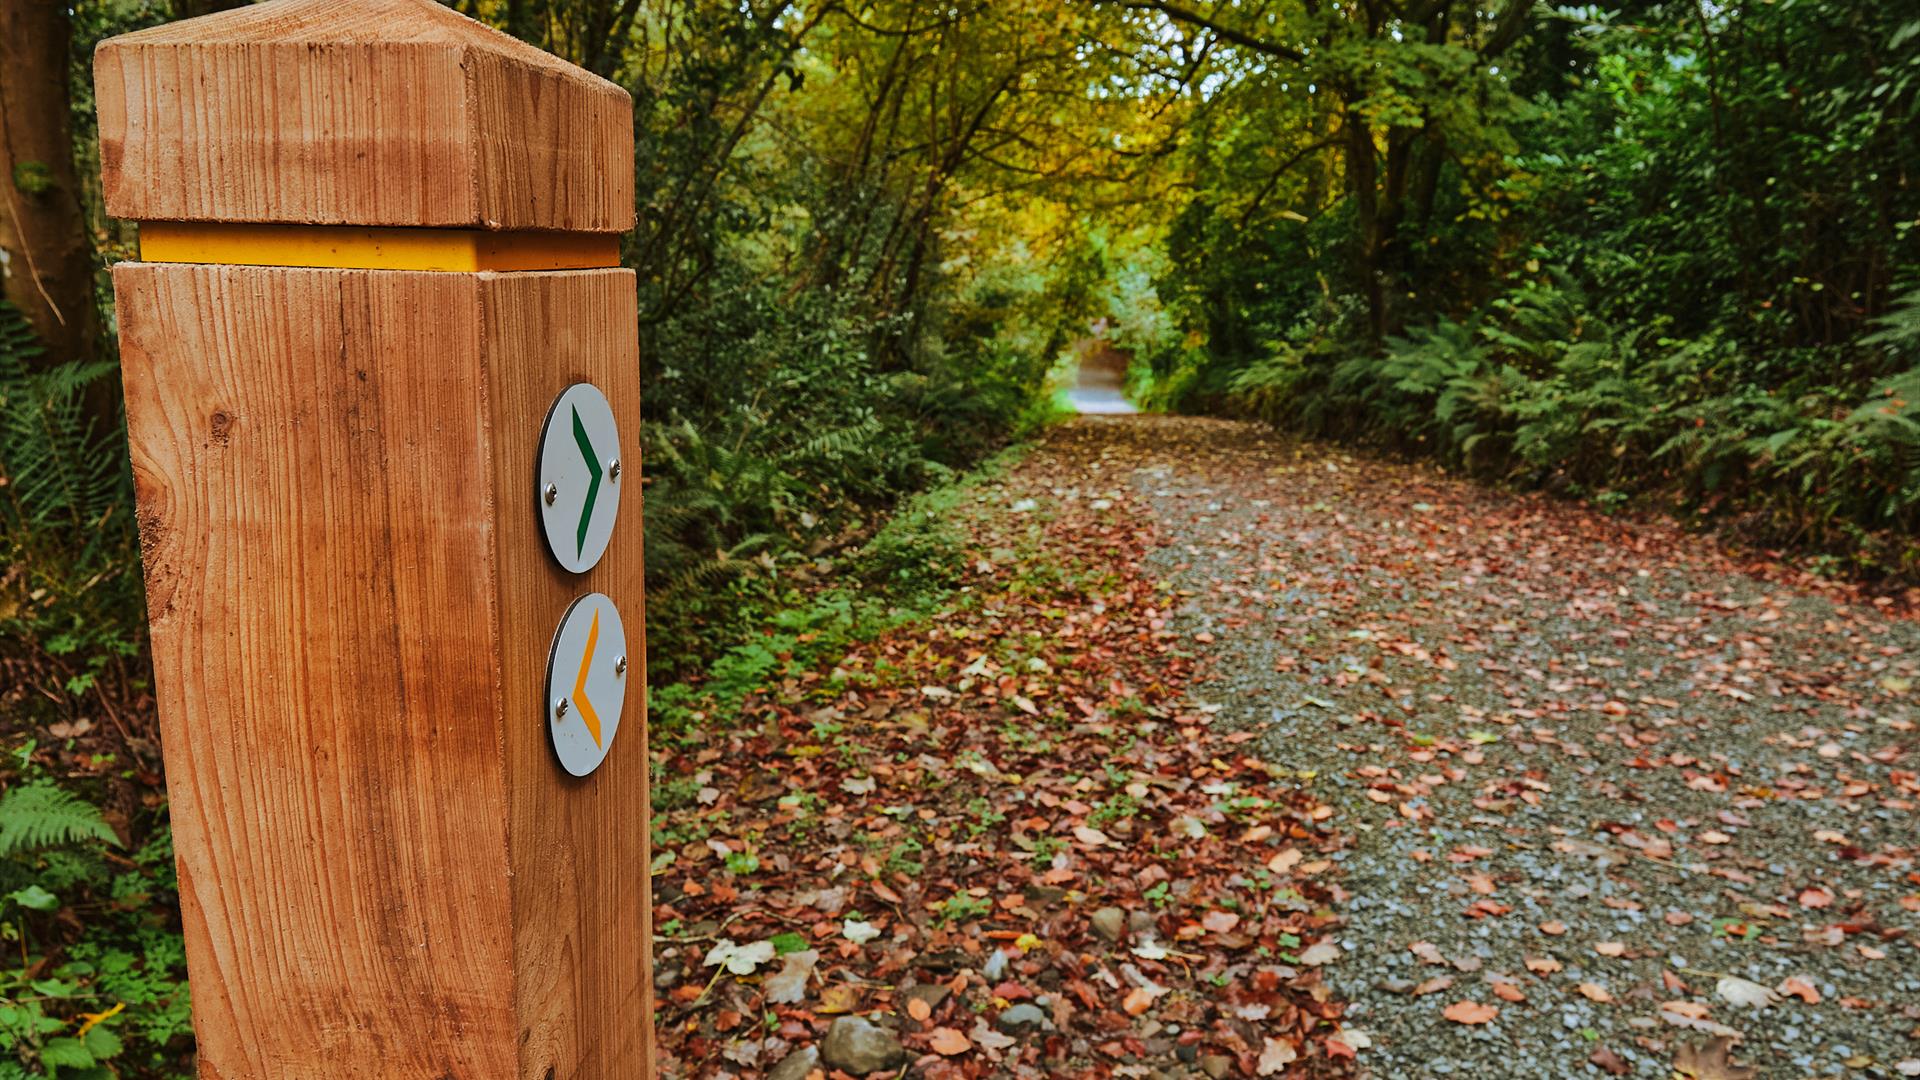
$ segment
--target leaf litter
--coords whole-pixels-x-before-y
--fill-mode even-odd
[[[964,518],[964,589],[937,615],[886,631],[746,699],[737,722],[679,734],[660,756],[661,776],[688,776],[701,797],[656,815],[657,1024],[663,1075],[710,1078],[764,1075],[807,1046],[835,1055],[834,1022],[869,1021],[923,1077],[1143,1077],[1148,1069],[1219,1070],[1219,1076],[1346,1076],[1366,1033],[1341,1028],[1343,1007],[1322,976],[1346,956],[1335,939],[1343,893],[1329,857],[1346,841],[1327,822],[1334,813],[1297,778],[1258,759],[1192,690],[1205,662],[1200,646],[1170,629],[1170,602],[1144,564],[1161,539],[1136,497],[1103,481],[1101,445],[1053,438],[985,490]]]

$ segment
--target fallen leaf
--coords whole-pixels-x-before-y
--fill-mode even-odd
[[[1339,946],[1331,942],[1322,941],[1299,954],[1299,963],[1305,966],[1312,967],[1322,966],[1336,961],[1342,958],[1343,952]]]
[[[1627,1075],[1631,1070],[1631,1066],[1610,1049],[1606,1047],[1597,1047],[1589,1057],[1589,1062],[1608,1073],[1619,1076]]]
[[[1073,827],[1073,833],[1076,839],[1088,846],[1098,847],[1105,846],[1111,842],[1109,836],[1099,829],[1083,825]]]
[[[1613,997],[1609,991],[1598,984],[1590,982],[1582,982],[1577,987],[1577,991],[1583,996],[1597,1003],[1608,1003],[1613,1001]]]
[[[1719,980],[1715,990],[1721,998],[1735,1005],[1763,1008],[1780,1000],[1780,995],[1772,989],[1743,978],[1728,976]]]
[[[924,1022],[931,1018],[932,1006],[923,998],[916,997],[908,999],[907,1010],[910,1017],[917,1022]]]
[[[1626,947],[1623,943],[1615,942],[1602,942],[1594,944],[1594,952],[1606,957],[1615,958],[1625,955]]]
[[[1447,1007],[1442,1014],[1446,1019],[1464,1025],[1476,1025],[1486,1023],[1495,1018],[1499,1012],[1498,1007],[1479,1003],[1471,1000],[1463,1000]]]
[[[1201,918],[1202,926],[1208,931],[1214,933],[1226,933],[1232,931],[1239,923],[1241,918],[1238,914],[1222,910],[1210,910]]]
[[[1256,1072],[1260,1076],[1268,1076],[1279,1072],[1297,1059],[1298,1054],[1293,1044],[1284,1040],[1266,1037],[1262,1053],[1258,1060]]]
[[[724,965],[727,971],[737,975],[750,975],[763,963],[772,959],[776,951],[773,942],[769,940],[741,946],[729,939],[720,939],[704,957],[703,966]]]
[[[1803,1000],[1806,1004],[1813,1005],[1820,1003],[1821,996],[1816,988],[1810,984],[1796,977],[1788,977],[1779,984],[1776,989],[1780,995],[1797,997]]]
[[[1517,985],[1503,981],[1491,983],[1493,993],[1504,1000],[1513,1003],[1525,1002],[1526,998],[1525,994]]]
[[[955,1029],[946,1027],[937,1027],[930,1033],[929,1044],[934,1051],[945,1056],[953,1056],[970,1051],[973,1047],[965,1035]]]
[[[794,1004],[804,999],[809,980],[813,973],[820,955],[817,950],[808,949],[787,954],[784,958],[784,965],[780,971],[766,977],[762,984],[767,996],[767,1002],[774,1004]]]
[[[1303,860],[1303,853],[1296,848],[1289,848],[1272,857],[1266,864],[1267,869],[1274,874],[1284,874]]]
[[[1673,1063],[1676,1073],[1691,1080],[1752,1080],[1757,1075],[1753,1068],[1738,1066],[1731,1063],[1728,1056],[1733,1040],[1725,1036],[1718,1036],[1702,1044],[1684,1044],[1677,1048]]]
[[[977,1046],[995,1052],[1005,1050],[1015,1045],[1018,1040],[994,1029],[986,1021],[984,1017],[978,1017],[969,1033],[970,1040]]]
[[[1140,986],[1130,991],[1123,1001],[1122,1008],[1128,1015],[1139,1016],[1150,1008],[1157,998],[1167,992],[1164,988]]]
[[[1550,936],[1559,936],[1567,933],[1567,928],[1564,923],[1556,920],[1547,922],[1540,924],[1539,928],[1541,932]]]
[[[1561,972],[1564,966],[1558,959],[1548,956],[1537,956],[1529,955],[1524,958],[1524,964],[1529,971],[1535,974],[1547,974]]]

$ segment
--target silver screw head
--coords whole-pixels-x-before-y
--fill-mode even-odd
[[[624,676],[628,667],[628,661],[626,655],[621,655],[616,661],[614,668],[616,676]]]
[[[570,701],[564,697],[556,701],[554,708],[555,714],[557,718],[564,718],[570,711]]]
[[[610,480],[617,482],[621,475],[622,469],[622,465],[620,460],[616,458],[609,463],[608,473]]]
[[[557,500],[558,490],[556,483],[549,482],[544,488],[542,494],[543,502],[548,506],[553,506]]]

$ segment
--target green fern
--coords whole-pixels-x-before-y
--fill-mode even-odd
[[[0,797],[0,858],[40,849],[92,839],[117,844],[118,839],[97,808],[83,799],[43,779],[15,787]]]
[[[88,530],[127,497],[121,455],[113,440],[97,430],[84,405],[87,388],[116,369],[111,361],[71,360],[42,369],[32,363],[43,351],[22,314],[12,305],[0,301],[0,479],[4,479],[8,498],[3,502],[17,526],[29,528]]]

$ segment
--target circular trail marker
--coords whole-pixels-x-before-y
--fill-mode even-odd
[[[590,383],[571,384],[556,398],[543,423],[539,444],[535,501],[549,552],[564,569],[579,574],[595,567],[609,545],[618,512],[623,471],[617,421],[605,395]]]
[[[629,665],[624,627],[614,602],[602,593],[590,593],[575,600],[562,616],[550,650],[546,682],[546,713],[552,744],[561,767],[574,776],[587,776],[602,764],[616,736],[624,703]]]

